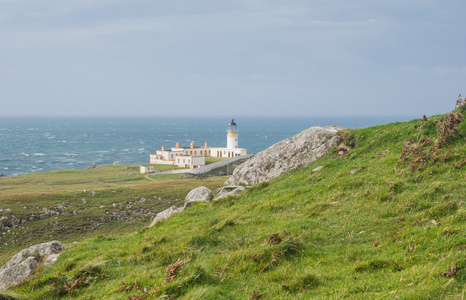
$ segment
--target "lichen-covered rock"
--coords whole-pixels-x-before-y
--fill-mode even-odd
[[[157,214],[153,221],[152,222],[149,226],[150,227],[152,227],[157,223],[161,221],[169,218],[172,214],[182,212],[184,209],[184,207],[177,207],[173,206]]]
[[[227,185],[236,185],[241,184],[252,185],[275,178],[283,173],[293,169],[308,166],[310,163],[327,154],[331,148],[338,145],[341,140],[337,132],[343,128],[331,126],[325,127],[311,127],[294,136],[279,142],[259,153],[235,169],[231,178],[224,183]]]
[[[34,245],[23,250],[17,254],[0,269],[0,290],[2,290],[13,284],[19,283],[25,280],[35,272],[39,262],[43,260],[47,261],[47,258],[53,255],[54,261],[56,260],[58,253],[64,250],[65,246],[60,242],[56,241]],[[53,260],[48,260],[49,265]]]
[[[203,202],[209,202],[213,199],[212,191],[206,187],[205,186],[201,186],[190,191],[187,195],[185,199],[185,207],[189,206],[189,204],[188,203],[200,201]]]
[[[219,192],[213,200],[215,201],[220,199],[225,198],[231,195],[236,195],[244,191],[245,189],[245,187],[241,186],[238,187],[229,192],[228,191],[224,189]]]
[[[43,266],[46,267],[50,266],[55,263],[60,255],[61,254],[52,254],[48,256],[45,260]]]

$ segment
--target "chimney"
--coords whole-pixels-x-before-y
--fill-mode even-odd
[[[161,149],[162,149],[163,152],[165,149],[163,145]]]
[[[207,149],[208,146],[207,142],[205,142],[205,146]]]
[[[180,148],[180,145],[177,141],[176,146],[176,148]]]
[[[190,148],[194,148],[194,142],[191,142],[190,147]]]

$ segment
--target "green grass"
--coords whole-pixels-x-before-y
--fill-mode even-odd
[[[0,236],[0,263],[4,262],[17,252],[33,244],[55,240],[59,240],[65,243],[73,243],[99,234],[112,235],[121,235],[137,231],[149,224],[155,214],[173,205],[183,205],[186,194],[192,189],[202,185],[215,189],[221,186],[226,179],[225,177],[211,177],[205,180],[196,178],[180,181],[152,182],[139,173],[139,166],[110,165],[88,170],[72,170],[30,174],[0,179],[0,216],[5,216],[20,221],[19,227],[2,230]],[[55,212],[61,207],[63,211],[59,214],[50,214],[39,220],[45,210]],[[0,223],[0,229],[6,224]],[[145,201],[139,201],[143,197]]]
[[[140,173],[139,166],[135,165],[107,165],[88,170],[68,170],[38,173],[31,173],[19,176],[0,178],[0,197],[6,195],[32,193],[62,192],[90,190],[96,190],[114,187],[122,187],[130,185],[148,182],[144,175]],[[173,169],[173,166],[161,165],[154,165],[155,170],[165,171]]]
[[[338,156],[336,148],[327,156],[302,169],[296,169],[270,181],[256,185],[240,195],[209,203],[199,203],[152,228],[144,228],[136,233],[121,235],[115,229],[112,235],[94,237],[75,244],[69,243],[55,265],[41,271],[24,284],[14,288],[13,292],[26,295],[31,299],[124,299],[139,295],[139,299],[151,299],[163,296],[185,299],[463,299],[466,281],[466,255],[465,166],[455,168],[466,156],[466,124],[462,123],[459,129],[460,135],[450,144],[443,147],[441,155],[449,154],[449,158],[436,160],[421,171],[411,171],[411,161],[399,162],[404,140],[417,141],[420,119],[404,123],[397,123],[343,132],[347,143],[354,143],[355,148],[344,156]],[[167,268],[179,260],[187,262],[173,273],[173,281],[167,280]],[[435,135],[435,126],[422,127],[421,136]],[[451,278],[441,275],[454,266],[457,272]],[[317,166],[324,166],[320,172],[311,173]],[[75,288],[68,288],[72,282],[78,283]],[[434,116],[428,122],[442,117]]]

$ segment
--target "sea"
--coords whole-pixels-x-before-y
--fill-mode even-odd
[[[34,172],[43,172],[70,169],[84,169],[90,165],[125,164],[149,164],[149,154],[153,154],[163,146],[167,148],[174,147],[177,142],[186,147],[193,141],[196,146],[203,146],[206,141],[211,147],[226,147],[226,131],[232,119],[227,117],[189,117],[185,116],[175,117],[31,117],[20,117],[2,116],[0,120],[0,175],[13,176]],[[355,116],[347,117],[337,116],[261,117],[235,117],[238,128],[238,140],[240,148],[246,148],[248,153],[255,154],[280,141],[296,134],[312,126],[336,125],[347,128],[359,128],[413,119],[409,116],[385,116],[381,117]]]

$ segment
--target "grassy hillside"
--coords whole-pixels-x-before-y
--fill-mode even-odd
[[[439,149],[433,142],[438,138],[434,120],[441,120],[443,116],[435,116],[426,121],[418,120],[343,132],[345,143],[354,149],[342,156],[337,149],[307,168],[294,170],[266,183],[259,184],[239,196],[204,204],[198,204],[151,228],[146,228],[136,233],[123,236],[116,231],[109,235],[94,237],[79,243],[69,244],[54,266],[42,270],[27,282],[12,291],[26,296],[30,299],[150,299],[161,297],[168,299],[436,299],[444,298],[461,299],[465,295],[466,273],[466,187],[464,178],[466,174],[466,122],[460,124],[458,135]],[[324,166],[321,171],[311,172],[318,166]]]
[[[214,189],[220,187],[226,179],[225,177],[211,176],[204,179],[194,178],[180,179],[180,175],[174,175],[173,180],[166,178],[159,182],[152,182],[139,173],[139,166],[123,165],[108,165],[88,170],[71,170],[42,173],[35,173],[0,179],[0,263],[2,264],[19,251],[31,245],[52,240],[59,240],[65,243],[72,243],[101,234],[112,234],[121,235],[137,231],[146,226],[157,213],[173,205],[182,205],[186,194],[192,189],[201,185]],[[156,169],[162,171],[173,167],[164,165],[156,165]]]

